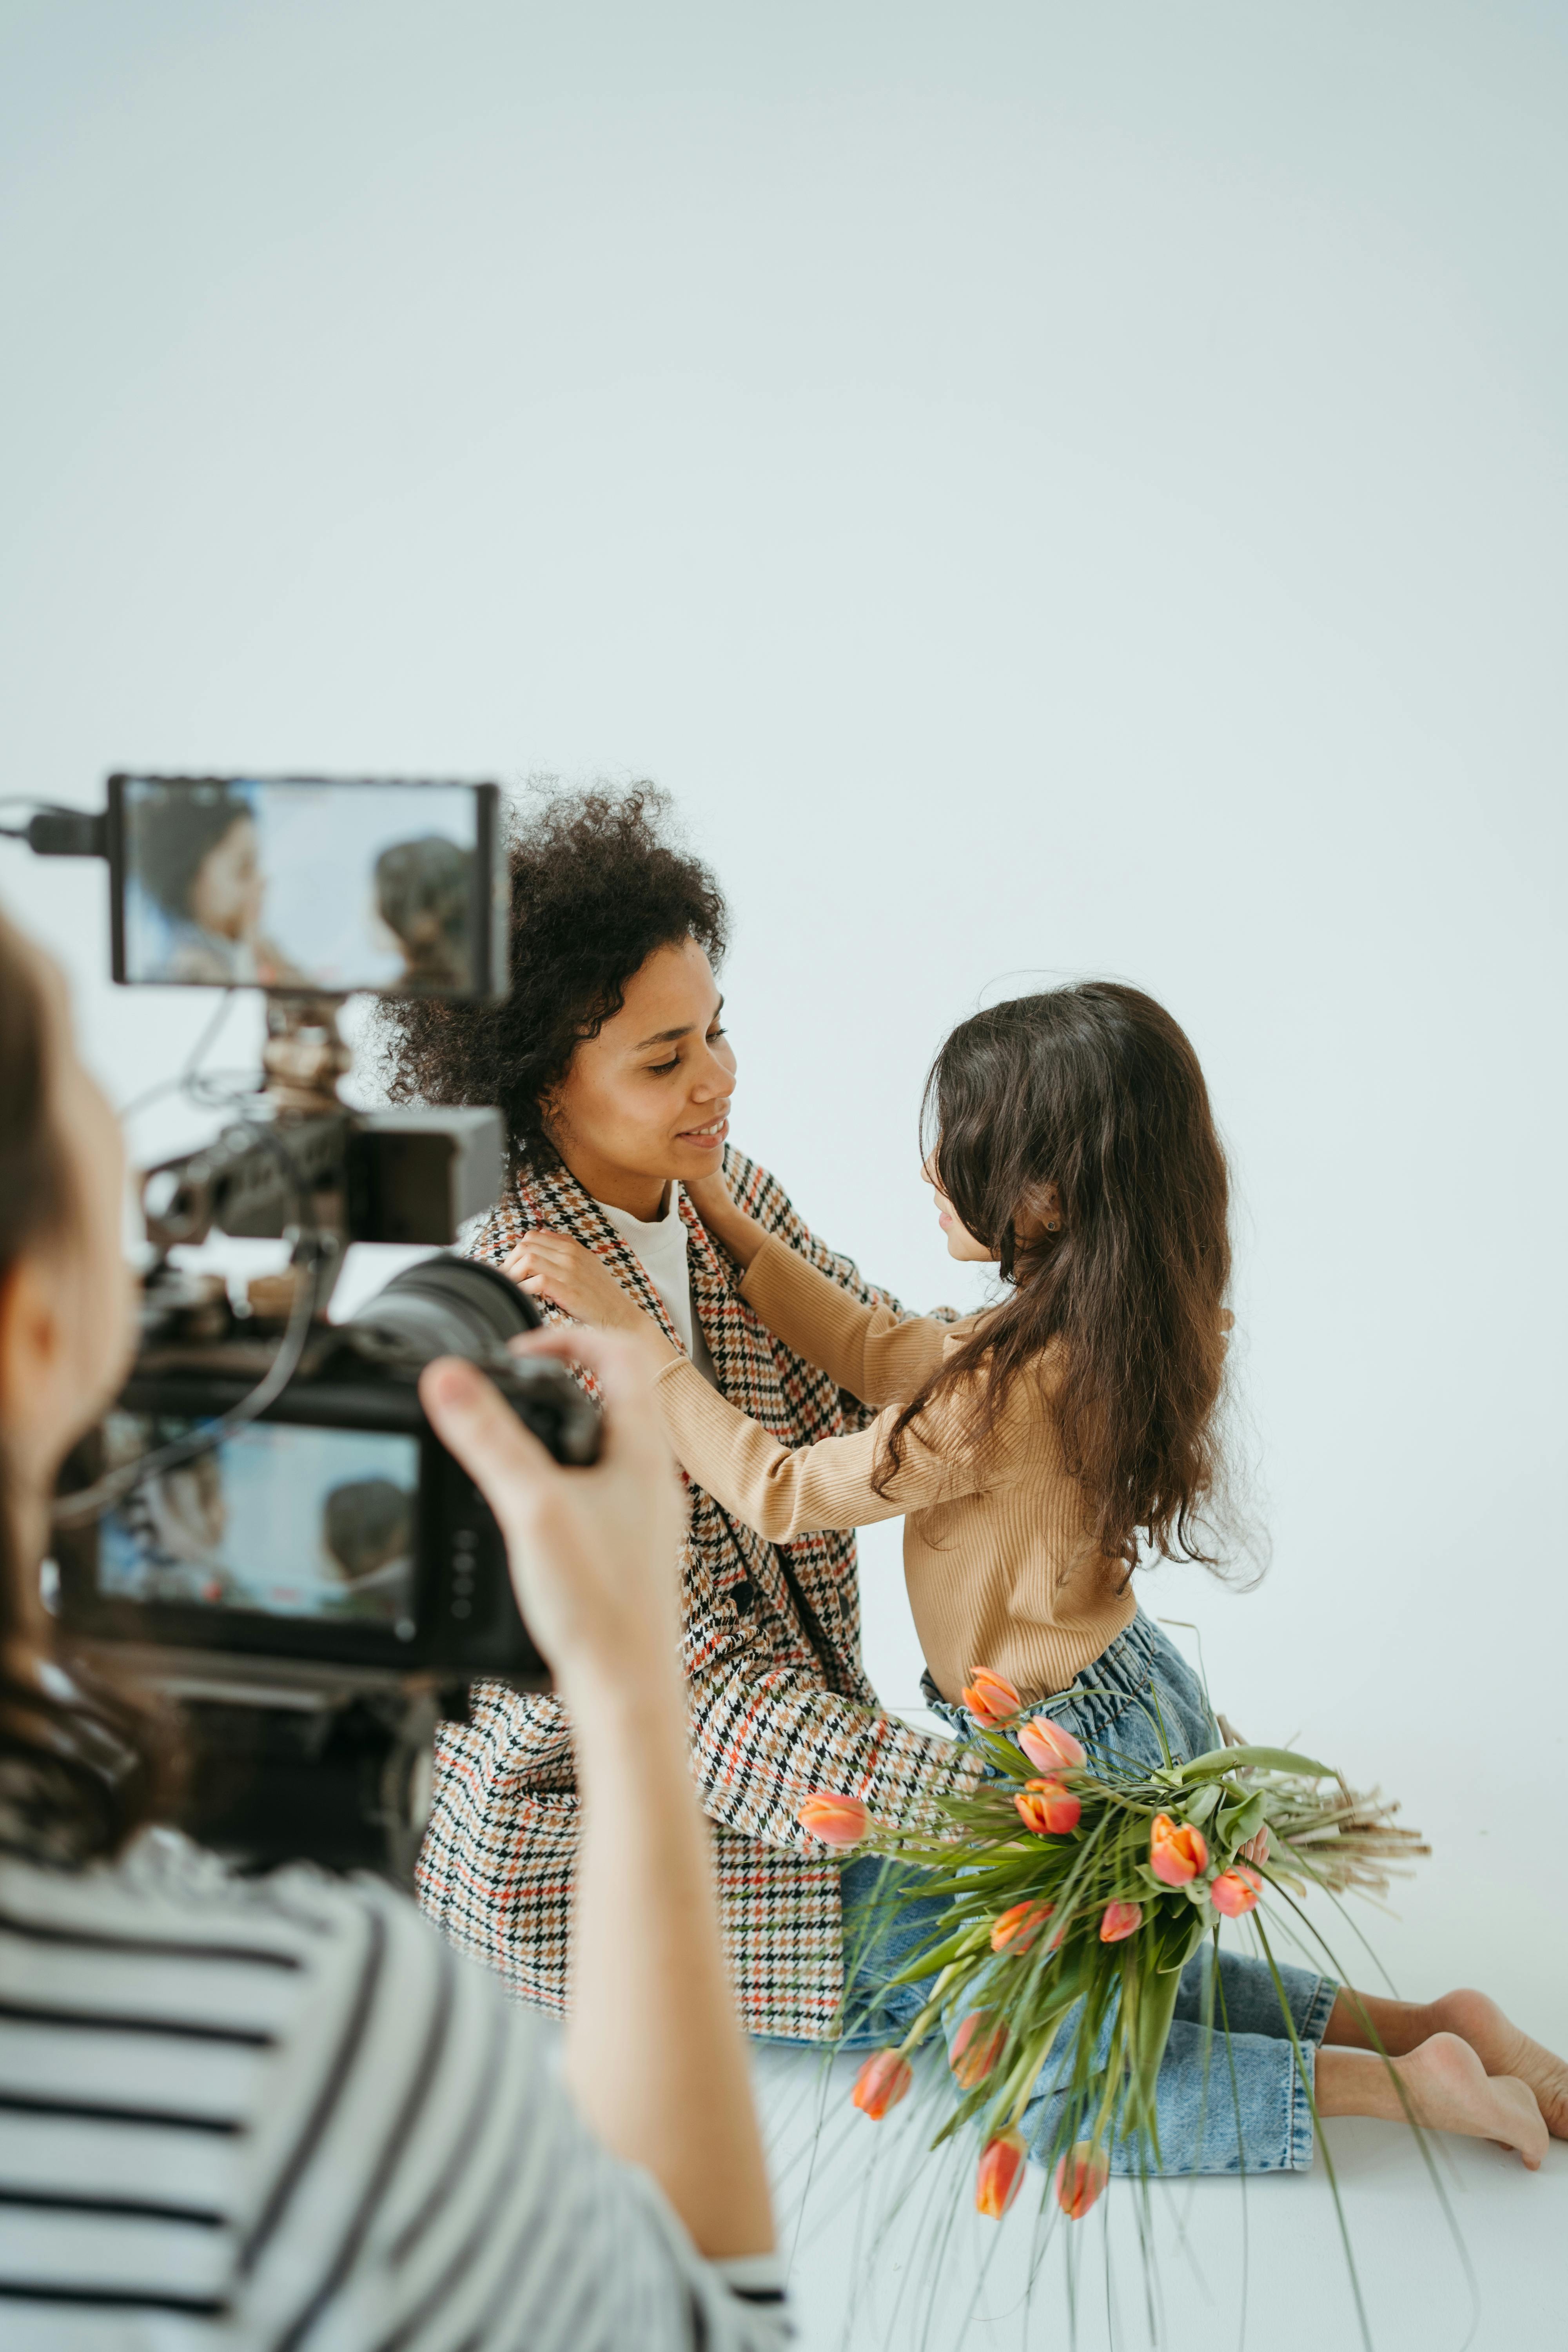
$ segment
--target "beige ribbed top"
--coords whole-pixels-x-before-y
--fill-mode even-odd
[[[784,1243],[769,1236],[754,1256],[742,1287],[749,1305],[786,1344],[864,1402],[884,1410],[865,1432],[786,1449],[717,1392],[684,1357],[663,1370],[657,1387],[673,1445],[687,1473],[727,1509],[773,1542],[815,1530],[849,1528],[903,1515],[905,1578],[917,1630],[932,1676],[944,1696],[954,1701],[980,1666],[1003,1675],[1027,1699],[1062,1689],[1131,1622],[1137,1610],[1124,1564],[1100,1554],[1088,1529],[1082,1491],[1067,1472],[1047,1401],[1049,1349],[1037,1375],[1016,1381],[999,1424],[978,1454],[961,1443],[961,1401],[945,1398],[905,1433],[902,1465],[884,1497],[870,1480],[895,1412],[973,1328],[975,1318],[952,1325],[860,1305]]]

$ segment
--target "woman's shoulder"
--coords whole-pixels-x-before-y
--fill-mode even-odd
[[[723,1149],[722,1178],[736,1204],[771,1233],[791,1241],[805,1234],[806,1230],[784,1187],[770,1171],[728,1143]]]
[[[527,1233],[545,1227],[578,1233],[586,1226],[604,1229],[604,1218],[576,1179],[561,1162],[548,1168],[523,1159],[512,1164],[497,1202],[465,1226],[458,1244],[464,1255],[499,1264]]]

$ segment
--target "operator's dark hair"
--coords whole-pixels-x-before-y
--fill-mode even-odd
[[[551,1167],[558,1158],[546,1127],[546,1106],[581,1044],[623,1006],[626,985],[656,950],[692,939],[717,962],[726,948],[727,909],[712,873],[669,838],[669,799],[648,783],[624,790],[538,791],[510,816],[507,846],[510,872],[510,993],[498,1003],[391,999],[379,1009],[390,1098],[442,1105],[499,1105],[505,1119],[512,1166]]]
[[[958,1025],[940,1050],[927,1081],[921,1120],[940,1187],[967,1231],[998,1258],[1005,1300],[901,1411],[893,1423],[874,1481],[885,1490],[895,1473],[910,1427],[938,1397],[957,1397],[967,1443],[983,1447],[1014,1384],[1049,1352],[1047,1392],[1069,1471],[1080,1483],[1100,1550],[1131,1566],[1142,1552],[1220,1564],[1215,1525],[1223,1468],[1215,1419],[1226,1358],[1223,1307],[1230,1273],[1227,1170],[1196,1054],[1171,1013],[1137,988],[1099,980],[1004,1002]],[[1041,1230],[1048,1185],[1060,1195],[1058,1231]]]
[[[143,887],[166,912],[177,918],[189,916],[189,893],[203,862],[240,819],[253,819],[255,813],[247,799],[220,781],[205,783],[153,783],[137,787],[127,800],[132,868]]]
[[[154,1812],[174,1785],[174,1745],[156,1713],[68,1661],[42,1661],[46,1672],[37,1677],[19,1666],[34,1642],[23,1596],[26,1582],[37,1583],[39,1563],[20,1555],[14,1475],[5,1430],[0,1429],[0,1843],[21,1843],[45,1859],[73,1864],[113,1853]],[[54,1244],[69,1248],[77,1210],[73,1175],[56,1129],[51,1102],[49,1018],[32,959],[18,934],[0,914],[0,1298],[26,1255]]]

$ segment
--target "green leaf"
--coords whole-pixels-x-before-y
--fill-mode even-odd
[[[1319,1779],[1335,1778],[1331,1768],[1294,1752],[1272,1747],[1243,1745],[1209,1751],[1191,1760],[1181,1770],[1181,1779],[1189,1781],[1246,1769],[1260,1769]]]

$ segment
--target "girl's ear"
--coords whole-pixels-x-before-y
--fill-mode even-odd
[[[1064,1219],[1059,1190],[1054,1181],[1028,1188],[1014,1218],[1014,1228],[1019,1242],[1026,1246],[1034,1244],[1045,1237],[1059,1234],[1063,1228]]]

